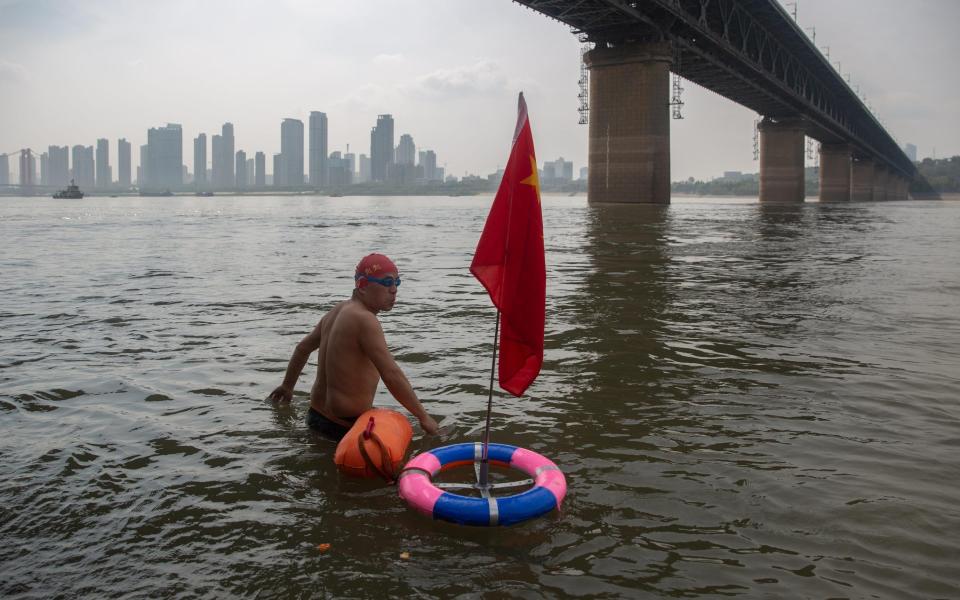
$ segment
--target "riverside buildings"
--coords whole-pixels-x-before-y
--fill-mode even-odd
[[[77,186],[84,190],[94,189],[95,183],[94,156],[94,151],[92,146],[74,145],[71,150],[71,161],[72,165],[71,176]]]
[[[212,168],[211,175],[212,183],[215,188],[231,188],[235,182],[234,168],[235,152],[234,129],[232,123],[223,123],[221,134],[212,136]]]
[[[109,188],[112,184],[112,177],[111,168],[109,164],[109,140],[102,138],[97,140],[96,152],[95,171],[96,175],[95,182],[95,187],[101,189]]]
[[[131,185],[131,144],[124,138],[118,139],[118,184],[123,188],[129,188]]]
[[[148,129],[146,156],[146,167],[143,172],[144,180],[140,187],[152,190],[167,190],[182,187],[183,181],[182,130],[180,124],[168,124],[164,127]]]
[[[207,138],[205,133],[200,133],[194,140],[194,185],[198,188],[205,188],[207,183],[206,177],[207,155]]]
[[[69,148],[66,146],[49,146],[47,154],[47,173],[46,184],[54,186],[63,187],[69,184],[70,179],[69,164]]]
[[[309,122],[309,183],[316,188],[322,188],[328,184],[327,177],[328,128],[327,115],[322,112],[314,111],[310,113]]]
[[[266,183],[265,160],[265,154],[262,152],[256,152],[254,160],[254,186],[258,188],[265,187]]]
[[[242,150],[236,151],[235,160],[235,187],[239,189],[247,187],[247,164],[246,153]]]
[[[28,148],[20,152],[19,166],[20,184],[23,187],[32,187],[35,183],[36,160],[32,153]]]
[[[388,165],[393,163],[394,143],[394,121],[391,114],[383,114],[378,116],[376,125],[371,129],[371,181],[383,182],[387,180],[388,170]]]
[[[302,121],[286,117],[281,124],[281,144],[280,185],[284,187],[295,187],[304,185],[304,127]]]
[[[0,185],[7,186],[10,182],[9,163],[8,154],[0,154]]]

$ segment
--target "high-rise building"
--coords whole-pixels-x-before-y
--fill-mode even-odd
[[[94,148],[91,146],[74,145],[71,150],[72,178],[77,186],[84,190],[92,190],[95,186]]]
[[[178,124],[168,124],[164,127],[152,128],[148,130],[148,166],[145,175],[147,189],[167,189],[178,188],[183,185],[183,168],[182,127]]]
[[[352,174],[350,170],[348,161],[344,159],[339,151],[331,152],[328,162],[329,186],[343,186],[352,184]]]
[[[358,174],[357,181],[363,183],[371,181],[371,160],[364,154],[360,154],[358,164]]]
[[[0,154],[0,185],[9,185],[10,180],[9,163],[8,154]]]
[[[907,143],[904,147],[904,151],[908,158],[913,162],[917,162],[917,146],[911,143]]]
[[[281,187],[283,184],[281,180],[282,178],[281,174],[282,168],[282,154],[273,154],[273,160],[272,183],[274,187]]]
[[[95,164],[96,168],[95,187],[101,189],[105,189],[110,187],[112,183],[112,177],[111,168],[109,162],[109,144],[108,140],[104,138],[97,139],[96,152],[96,159]]]
[[[247,177],[246,172],[246,153],[242,150],[238,150],[235,155],[235,188],[246,188],[246,181]]]
[[[253,158],[246,159],[245,172],[245,187],[249,188],[255,186],[255,159]]]
[[[149,146],[145,144],[140,146],[140,162],[137,171],[137,183],[138,187],[143,188],[147,179],[147,174],[149,162]]]
[[[235,183],[234,169],[235,153],[234,128],[232,124],[228,122],[223,124],[220,136],[214,135],[212,139],[212,183],[215,188],[231,188]]]
[[[371,131],[371,180],[376,181],[386,181],[388,172],[388,165],[393,163],[394,139],[394,121],[390,114],[378,115],[376,126]]]
[[[66,146],[48,146],[48,168],[47,185],[62,187],[67,185],[70,181],[69,162],[69,148]]]
[[[131,185],[131,144],[123,137],[118,140],[118,184],[123,188],[129,188]]]
[[[304,129],[302,121],[286,117],[281,124],[281,182],[284,187],[304,186]]]
[[[309,184],[317,189],[327,186],[328,121],[326,113],[314,111],[310,113],[309,122]]]
[[[573,165],[571,161],[566,161],[561,157],[555,161],[549,161],[544,163],[543,172],[543,179],[547,181],[571,182],[573,178]]]
[[[20,151],[19,168],[19,184],[23,187],[31,187],[35,185],[36,159],[30,149],[25,149]]]
[[[48,185],[48,180],[49,174],[48,170],[49,156],[47,152],[41,153],[40,162],[40,185]]]
[[[438,177],[436,165],[436,155],[434,151],[429,150],[419,152],[419,164],[422,168],[423,172],[423,177],[425,181],[433,181],[442,180],[442,178]]]
[[[211,175],[210,182],[213,187],[223,187],[224,167],[222,163],[222,155],[224,147],[223,137],[218,134],[213,134],[211,141]]]
[[[395,155],[395,160],[396,164],[414,166],[416,159],[416,148],[411,134],[402,134],[397,145]]]
[[[343,155],[343,159],[346,161],[348,169],[351,175],[351,181],[356,180],[356,168],[357,164],[356,159],[356,154],[348,152]],[[348,149],[349,151],[349,144]]]
[[[200,133],[194,140],[194,183],[195,187],[200,188],[206,187],[207,143],[206,133]]]
[[[264,187],[266,182],[265,163],[265,154],[262,152],[256,152],[255,156],[254,177],[254,185],[257,187]]]

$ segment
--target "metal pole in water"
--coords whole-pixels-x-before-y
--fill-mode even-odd
[[[484,496],[489,485],[488,480],[489,465],[488,452],[490,427],[492,407],[492,394],[496,361],[498,335],[499,331],[500,312],[498,308],[496,322],[492,356],[490,382],[488,394],[488,404],[485,429],[483,436],[482,454],[480,468],[478,476],[478,485]]]

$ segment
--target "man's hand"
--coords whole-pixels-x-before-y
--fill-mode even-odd
[[[424,432],[430,435],[437,435],[439,432],[439,428],[436,422],[433,418],[428,415],[424,415],[426,416],[420,420],[420,425]]]
[[[280,384],[274,391],[270,393],[267,399],[276,402],[290,402],[292,399],[292,390]]]

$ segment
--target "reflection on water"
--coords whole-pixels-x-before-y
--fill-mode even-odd
[[[413,451],[478,438],[483,425],[494,313],[467,268],[490,198],[282,198],[11,200],[0,206],[0,424],[0,502],[0,592],[6,597],[189,597],[542,596],[951,597],[960,594],[954,563],[960,524],[955,498],[960,348],[958,205],[945,203],[767,205],[682,200],[669,207],[589,206],[580,198],[545,198],[548,289],[546,356],[541,376],[524,399],[497,397],[493,439],[532,448],[554,459],[566,471],[570,492],[561,513],[508,529],[470,529],[428,520],[405,507],[391,487],[339,478],[332,464],[334,445],[304,428],[310,365],[291,406],[273,406],[262,399],[281,377],[293,345],[350,287],[349,271],[359,255],[375,249],[393,255],[405,276],[397,308],[382,319],[392,349],[446,433],[438,439],[415,436]],[[377,403],[396,406],[382,389]]]

